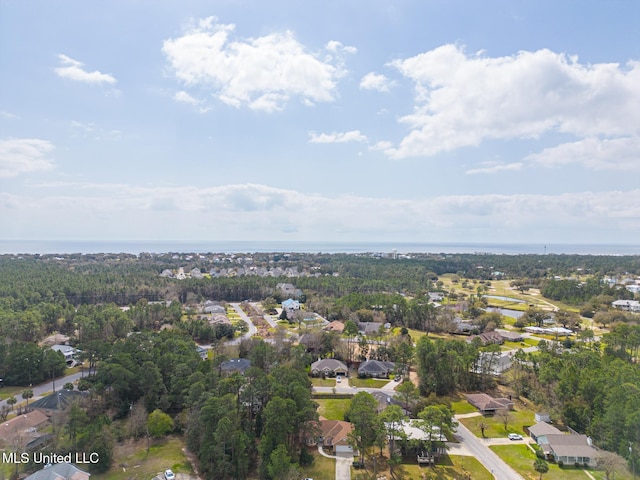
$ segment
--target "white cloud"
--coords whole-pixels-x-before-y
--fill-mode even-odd
[[[381,92],[388,92],[392,83],[388,78],[381,74],[377,74],[373,72],[370,72],[363,77],[360,82],[360,88],[366,90],[373,90]]]
[[[535,164],[550,167],[557,167],[570,164],[579,164],[586,168],[593,170],[610,170],[629,171],[640,170],[640,137],[630,137],[610,139],[600,139],[591,137],[575,142],[562,144],[555,147],[545,149],[541,152],[527,156],[525,160]]]
[[[19,116],[6,111],[0,111],[0,117],[7,119],[16,119],[20,118]]]
[[[387,150],[388,155],[396,158],[427,156],[468,146],[476,146],[486,139],[536,138],[547,132],[569,133],[579,137],[637,135],[640,129],[640,62],[628,62],[624,67],[617,64],[580,64],[576,58],[544,49],[533,52],[523,51],[511,56],[491,58],[482,54],[468,55],[457,45],[446,45],[407,59],[394,61],[390,64],[415,83],[415,105],[413,113],[401,119],[411,130],[398,146]]]
[[[353,46],[344,46],[341,42],[333,40],[328,42],[325,47],[329,51],[337,53],[341,53],[356,54],[357,52],[357,48]]]
[[[291,238],[292,231],[299,240],[365,239],[372,235],[381,240],[455,241],[460,238],[473,238],[475,242],[575,242],[577,238],[586,243],[620,243],[635,241],[640,223],[640,190],[578,193],[555,195],[456,195],[417,199],[374,198],[351,195],[329,196],[253,184],[230,185],[204,188],[188,186],[150,187],[122,184],[113,185],[87,184],[53,184],[48,188],[60,190],[61,194],[46,194],[46,185],[38,185],[38,194],[31,197],[0,194],[0,215],[8,226],[6,236],[12,239],[14,226],[28,211],[34,235],[45,228],[53,238],[65,237],[68,220],[83,225],[84,235],[89,238],[101,238],[125,224],[131,238],[175,239],[176,232],[187,231],[190,240],[209,239],[267,238],[274,239]]]
[[[49,170],[53,168],[53,162],[48,156],[55,148],[50,142],[39,139],[31,139],[9,138],[11,139],[0,140],[0,178],[10,178],[15,177],[21,174]]]
[[[375,151],[380,150],[386,150],[392,147],[392,143],[389,141],[378,141],[368,149]]]
[[[184,103],[196,108],[199,113],[204,113],[208,112],[211,108],[205,105],[205,102],[194,97],[187,92],[183,91],[179,91],[174,94],[174,100],[180,103]]]
[[[118,81],[112,75],[103,73],[97,71],[90,72],[82,68],[83,63],[73,59],[63,54],[59,54],[58,59],[63,66],[54,69],[54,70],[58,76],[72,80],[93,84],[114,84]]]
[[[367,137],[357,130],[346,132],[334,132],[329,134],[312,132],[309,133],[311,143],[336,143],[359,142],[367,142]]]
[[[510,163],[506,164],[497,162],[483,162],[481,167],[476,168],[468,170],[464,173],[469,174],[491,174],[500,172],[505,171],[519,171],[524,167],[524,163],[520,162]]]
[[[94,132],[95,130],[95,124],[92,122],[88,123],[84,123],[74,120],[72,121],[71,122],[71,126],[78,129],[82,130],[86,132]]]
[[[162,51],[167,59],[170,69],[179,81],[188,87],[196,85],[212,89],[218,100],[235,107],[247,106],[258,110],[273,111],[282,109],[291,97],[299,97],[305,102],[327,102],[335,100],[337,81],[345,72],[341,65],[341,57],[320,60],[318,55],[310,52],[296,40],[292,32],[274,33],[257,38],[237,39],[230,38],[236,26],[214,23],[218,20],[210,16],[189,27],[182,36],[164,41]],[[351,47],[344,47],[338,42],[329,42],[336,54],[343,51],[349,53]]]

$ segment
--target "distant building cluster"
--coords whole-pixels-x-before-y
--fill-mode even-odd
[[[635,295],[640,294],[640,278],[637,278],[629,276],[626,276],[622,278],[614,277],[606,277],[602,280],[610,286],[619,285],[623,285],[627,290]]]
[[[315,267],[299,269],[297,266],[287,267],[278,267],[248,266],[231,266],[227,268],[221,267],[213,267],[206,273],[202,273],[200,268],[194,268],[187,272],[183,266],[176,269],[165,269],[160,273],[160,277],[173,278],[180,280],[188,278],[202,279],[206,277],[215,278],[249,276],[268,277],[278,278],[283,277],[287,278],[308,277],[320,277],[327,274],[320,273]],[[330,275],[336,277],[340,275],[337,272]]]

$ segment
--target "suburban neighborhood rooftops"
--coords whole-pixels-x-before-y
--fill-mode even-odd
[[[38,471],[27,477],[25,480],[89,480],[90,474],[69,463],[59,463],[54,465],[48,466]]]

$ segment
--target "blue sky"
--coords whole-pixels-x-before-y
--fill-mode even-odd
[[[259,1],[139,0],[103,1],[0,0],[0,240],[268,240],[545,243],[638,243],[640,221],[640,3],[635,1],[343,1]]]

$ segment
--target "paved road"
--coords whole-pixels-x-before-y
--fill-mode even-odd
[[[336,461],[335,472],[335,480],[351,480],[351,466],[353,462],[353,454],[349,453],[339,454],[335,456],[332,456],[325,453],[322,447],[322,445],[318,445],[318,450],[319,454],[325,457],[337,460]]]
[[[31,403],[37,400],[46,394],[53,391],[54,381],[50,381],[31,387],[34,396],[28,401]],[[56,391],[61,390],[64,384],[69,382],[73,383],[80,379],[82,375],[86,376],[88,371],[72,374],[55,379],[55,387]],[[30,387],[25,387],[14,397],[18,400],[18,404],[26,403],[19,394]],[[0,407],[6,404],[6,400],[0,401]]]
[[[487,470],[493,473],[495,479],[500,480],[523,480],[523,477],[521,476],[492,451],[483,441],[479,439],[460,422],[456,432],[456,436],[462,443],[464,449],[481,462]]]
[[[240,343],[244,339],[248,339],[253,336],[257,333],[257,329],[249,317],[245,313],[241,308],[239,303],[231,303],[230,304],[238,314],[242,320],[246,323],[248,327],[248,331],[242,336],[238,338],[231,341],[227,342],[227,344],[232,345],[236,345]]]

